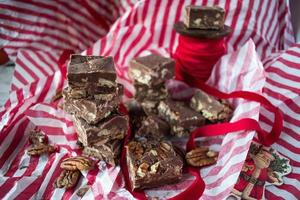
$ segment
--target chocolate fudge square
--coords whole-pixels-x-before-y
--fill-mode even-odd
[[[120,156],[122,144],[122,140],[113,140],[98,146],[84,146],[83,149],[83,155],[84,155],[96,158],[97,159],[102,160],[112,165],[113,166],[120,164],[119,163]]]
[[[110,101],[114,99],[115,97],[124,95],[123,94],[123,85],[119,84],[118,84],[114,87],[107,88],[91,84],[90,84],[86,87],[67,87],[65,91],[66,92],[67,92],[69,97],[75,99],[80,99],[84,98],[89,99],[93,99],[106,101]]]
[[[155,115],[149,115],[145,120],[141,122],[142,124],[141,126],[135,135],[135,136],[140,137],[150,138],[155,139],[160,139],[168,135],[169,135],[170,129],[170,128],[169,124],[157,116]]]
[[[123,116],[115,114],[111,114],[111,115],[98,123],[98,124],[94,125],[88,124],[86,121],[79,117],[73,116],[73,119],[74,125],[77,131],[78,136],[78,140],[85,146],[99,146],[108,142],[108,141],[115,140],[119,140],[123,139],[126,134],[127,134],[129,126],[129,121],[128,116]]]
[[[190,132],[191,131],[195,128],[204,125],[205,121],[204,117],[199,113],[193,110],[187,105],[183,102],[171,100],[172,99],[168,99],[160,102],[158,108],[159,116],[163,119],[170,123],[171,129],[171,134],[172,134],[179,137],[188,136]]]
[[[167,80],[172,78],[174,75],[175,62],[172,59],[160,56],[155,54],[152,54],[147,56],[134,58],[134,59],[130,61],[129,68],[129,76],[134,80],[142,84],[145,84],[149,86],[153,86],[158,85],[163,83]]]
[[[136,91],[134,97],[136,100],[141,102],[142,101],[146,99],[147,100],[154,100],[158,101],[166,98],[168,95],[166,88],[164,84],[164,83],[158,85],[154,87],[149,87],[149,86],[135,81],[134,83],[134,87]]]
[[[184,22],[185,26],[189,29],[202,29],[206,30],[209,29],[218,30],[223,29],[224,25],[225,17],[225,12],[223,8],[216,6],[199,6],[189,5],[191,6],[186,6],[185,11],[185,17]]]
[[[196,91],[190,102],[190,107],[196,111],[200,113],[207,119],[212,122],[220,122],[229,121],[232,116],[233,111],[228,102],[224,100],[220,100],[220,101],[216,99],[212,96],[208,94],[201,90],[196,90]]]
[[[74,114],[82,118],[88,122],[90,124],[96,124],[101,120],[105,118],[111,114],[111,113],[117,109],[120,103],[120,97],[118,96],[114,97],[111,101],[96,100],[84,99],[76,99],[70,98],[66,90],[64,90],[63,93],[64,101],[63,108],[66,112],[70,114]]]
[[[181,180],[182,176],[182,172],[183,164],[182,160],[177,154],[173,148],[172,144],[166,141],[150,140],[143,140],[141,141],[135,140],[130,142],[125,146],[126,150],[126,155],[129,177],[131,182],[132,190],[158,187],[163,185],[172,184],[177,182]]]
[[[71,60],[68,67],[67,79],[70,87],[87,86],[88,83],[96,84],[96,85],[104,87],[108,87],[108,88],[116,86],[115,80],[116,82],[116,75],[113,58],[111,57],[94,56],[90,56],[72,55]]]

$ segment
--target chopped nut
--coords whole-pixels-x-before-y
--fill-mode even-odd
[[[36,156],[47,153],[49,154],[54,152],[58,149],[56,147],[49,145],[41,144],[39,144],[35,146],[28,149],[27,154],[31,156]]]
[[[160,162],[157,162],[151,166],[150,169],[150,173],[153,174],[157,173],[157,172]]]
[[[170,144],[169,144],[165,142],[161,142],[160,145],[161,145],[161,149],[165,151],[170,151],[171,149],[171,148]]]
[[[62,162],[60,166],[62,169],[71,170],[87,170],[92,168],[93,164],[92,160],[86,157],[82,156],[75,156],[77,157],[68,158],[62,161]]]
[[[158,155],[156,150],[150,150],[149,153],[155,156],[157,156]]]
[[[146,174],[148,170],[149,166],[150,165],[146,163],[142,163],[139,167],[137,171],[137,175],[141,177],[144,177]]]
[[[186,154],[186,157],[185,157],[188,164],[195,167],[200,167],[214,164],[217,160],[218,153],[213,151],[209,151],[207,147],[203,147],[201,148],[197,148],[192,150]]]
[[[136,157],[137,159],[141,158],[144,152],[144,150],[140,143],[134,142],[136,141],[132,141],[127,145],[129,150],[129,151],[133,153]]]

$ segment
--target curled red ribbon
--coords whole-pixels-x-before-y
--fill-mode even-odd
[[[272,129],[269,133],[262,129],[257,121],[253,119],[243,119],[233,123],[227,123],[204,126],[197,129],[193,132],[187,145],[187,149],[191,149],[195,147],[194,140],[196,137],[205,136],[211,136],[222,135],[233,132],[243,130],[248,131],[253,130],[257,131],[258,137],[261,143],[266,146],[270,146],[277,141],[281,133],[283,124],[282,115],[279,109],[273,105],[264,97],[254,92],[238,91],[227,94],[205,84],[205,81],[208,79],[215,64],[220,58],[220,57],[226,53],[226,46],[223,38],[215,40],[203,40],[180,35],[179,38],[179,44],[175,52],[176,68],[175,74],[176,79],[184,81],[193,87],[199,88],[209,94],[218,98],[226,99],[233,98],[241,98],[252,101],[258,102],[267,109],[274,113],[275,117]]]

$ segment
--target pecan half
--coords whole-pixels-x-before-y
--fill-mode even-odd
[[[196,148],[187,153],[185,157],[188,164],[195,167],[200,167],[215,164],[217,160],[218,154],[217,152],[209,150],[207,147],[198,147],[200,148]]]
[[[54,187],[59,188],[64,188],[68,189],[74,187],[79,179],[80,175],[80,171],[78,170],[73,171],[67,170],[63,170],[59,176],[56,180],[54,184]]]
[[[43,144],[39,144],[37,145],[32,147],[28,149],[27,154],[31,156],[37,156],[43,154],[47,154],[45,153],[49,154],[54,152],[58,149],[56,147],[49,145]]]
[[[87,170],[92,168],[93,164],[92,160],[86,157],[82,156],[78,156],[69,158],[63,160],[60,166],[62,169],[69,170]]]

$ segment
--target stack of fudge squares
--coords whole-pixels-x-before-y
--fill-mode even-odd
[[[131,128],[134,135],[133,139],[126,145],[127,163],[132,189],[142,189],[156,187],[177,182],[181,180],[183,167],[186,163],[185,156],[185,152],[180,148],[172,144],[171,137],[188,137],[194,129],[208,123],[215,123],[229,120],[233,111],[228,104],[211,96],[200,90],[196,90],[193,97],[188,101],[178,101],[171,98],[165,86],[165,82],[169,79],[173,78],[175,64],[172,59],[152,54],[147,56],[135,58],[130,62],[129,69],[129,76],[133,81],[136,92],[134,96],[134,100],[128,104]]]
[[[67,78],[68,82],[68,87],[63,90],[64,106],[64,110],[73,116],[73,120],[78,136],[78,140],[83,149],[83,154],[103,160],[112,165],[118,164],[122,144],[122,140],[127,133],[129,126],[129,121],[128,116],[124,115],[119,112],[119,106],[121,101],[121,97],[123,93],[123,87],[116,82],[116,75],[113,58],[112,57],[90,56],[72,55],[68,68]]]

